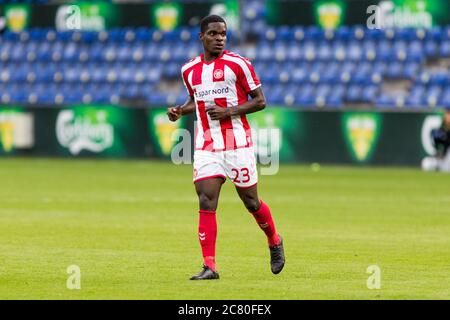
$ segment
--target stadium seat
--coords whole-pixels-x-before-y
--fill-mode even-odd
[[[448,103],[450,95],[447,89],[450,85],[450,72],[446,68],[428,69],[426,61],[450,57],[450,27],[434,27],[429,30],[407,28],[382,30],[369,30],[362,26],[340,26],[335,31],[324,30],[316,26],[268,26],[259,20],[265,14],[264,6],[254,0],[249,8],[243,11],[255,23],[248,28],[262,34],[253,46],[230,43],[228,49],[250,58],[264,86],[269,103],[303,107],[341,107],[346,103],[373,103],[376,107],[393,108],[401,107],[418,108],[438,107]],[[108,29],[104,31],[58,31],[48,28],[33,28],[17,33],[6,30],[0,37],[0,76],[1,96],[10,102],[29,103],[35,105],[56,103],[84,103],[88,101],[106,103],[120,99],[135,100],[144,99],[150,104],[160,104],[186,99],[186,94],[180,80],[180,69],[183,63],[202,52],[202,48],[197,39],[197,28],[181,27],[168,32],[162,32],[154,28],[134,27]],[[394,97],[384,94],[381,89],[386,79],[401,79],[410,81],[412,85],[405,97]],[[173,91],[167,92],[161,91],[155,86],[162,81],[178,82]]]

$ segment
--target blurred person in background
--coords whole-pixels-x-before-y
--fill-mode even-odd
[[[431,135],[435,149],[436,149],[436,155],[433,157],[428,157],[423,160],[422,165],[423,170],[428,171],[435,171],[450,172],[450,106],[444,114],[442,124],[439,128],[434,129],[431,131]]]

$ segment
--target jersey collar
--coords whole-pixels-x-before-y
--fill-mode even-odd
[[[221,58],[224,54],[228,52],[228,50],[223,50],[221,54],[222,55],[220,55],[216,58],[210,61],[206,62],[204,59],[204,53],[203,53],[200,55],[202,63],[203,63],[207,65],[211,64],[212,63]]]

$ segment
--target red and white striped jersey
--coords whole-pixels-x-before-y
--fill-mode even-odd
[[[182,67],[182,78],[190,96],[194,98],[196,106],[197,123],[195,143],[195,150],[215,151],[230,150],[252,146],[251,129],[245,115],[232,117],[222,120],[211,120],[205,110],[209,107],[215,105],[225,108],[240,105],[248,101],[248,94],[261,85],[249,60],[235,53],[228,51],[224,51],[221,56],[209,62],[205,62],[203,54],[191,60]]]

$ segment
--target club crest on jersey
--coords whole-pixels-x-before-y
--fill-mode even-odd
[[[223,79],[224,74],[223,70],[219,69],[215,69],[217,70],[214,70],[213,75],[214,79],[217,80]]]

